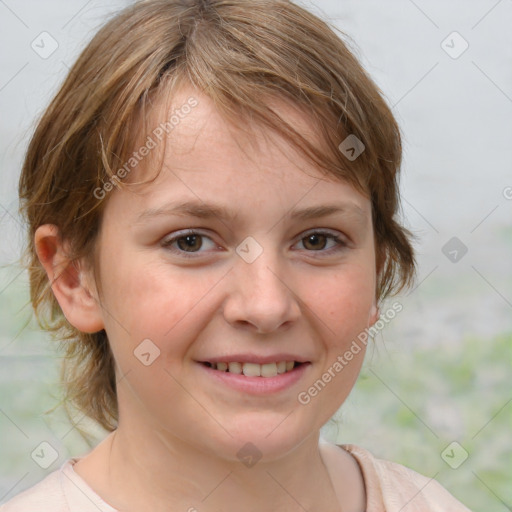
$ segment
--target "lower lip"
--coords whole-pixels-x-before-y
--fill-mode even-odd
[[[241,374],[237,374],[216,370],[208,367],[201,363],[197,364],[209,375],[220,382],[232,388],[245,393],[256,395],[266,395],[283,391],[295,385],[301,378],[311,363],[305,363],[301,364],[290,371],[273,377],[248,377]]]

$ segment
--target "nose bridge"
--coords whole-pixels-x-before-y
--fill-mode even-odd
[[[237,251],[239,258],[236,264],[236,270],[237,280],[243,289],[243,294],[250,298],[254,298],[257,303],[258,298],[266,298],[274,301],[283,300],[289,291],[283,282],[283,264],[278,253],[277,249],[271,247],[269,242],[259,249],[252,241],[252,246],[249,244],[249,252],[245,253],[241,252],[242,247],[238,247]]]
[[[224,309],[225,318],[231,323],[239,323],[252,324],[259,332],[270,332],[278,328],[282,325],[298,318],[300,311],[290,285],[286,281],[285,264],[277,248],[273,248],[268,238],[261,245],[253,238],[249,237],[237,247],[237,256],[231,278],[232,280],[231,292]]]
[[[283,277],[282,266],[275,257],[270,257],[267,255],[261,255],[258,259],[251,263],[243,262],[238,262],[238,272],[239,282],[246,287],[247,294],[253,297],[256,297],[262,294],[271,296],[273,295],[277,297],[286,295],[286,287],[283,282]]]

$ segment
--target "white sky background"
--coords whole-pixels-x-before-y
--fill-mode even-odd
[[[417,291],[402,299],[408,311],[397,328],[401,336],[413,338],[416,343],[441,343],[446,336],[453,341],[469,334],[488,336],[511,328],[512,298],[512,202],[503,195],[512,182],[512,0],[314,0],[303,3],[333,22],[354,40],[358,57],[385,94],[402,128],[405,146],[402,185],[406,223],[420,238],[418,246],[419,271]],[[0,264],[8,264],[18,257],[22,230],[16,221],[17,199],[16,186],[24,148],[36,117],[50,100],[81,49],[104,21],[106,14],[126,5],[129,1],[44,0],[1,0],[0,5],[0,40],[2,50],[0,72],[0,171],[2,176],[0,198]],[[32,50],[31,43],[42,31],[49,32],[60,46],[48,59],[43,59]],[[452,31],[458,31],[470,47],[456,59],[449,56],[440,45]],[[469,252],[458,262],[453,264],[442,252],[443,245],[455,235],[467,246]],[[462,41],[449,41],[456,53]]]

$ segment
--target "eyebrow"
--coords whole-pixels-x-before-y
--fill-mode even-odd
[[[235,222],[238,217],[238,213],[223,206],[199,201],[186,201],[177,203],[170,203],[158,208],[147,209],[139,215],[136,222],[138,223],[152,218],[164,216],[190,216],[203,219],[207,219],[216,218],[222,221]],[[358,220],[363,223],[367,221],[367,215],[363,209],[354,203],[348,203],[331,204],[327,204],[309,207],[301,209],[293,209],[283,216],[286,218],[295,218],[299,220],[307,220],[325,217],[336,214],[343,214],[353,216]]]

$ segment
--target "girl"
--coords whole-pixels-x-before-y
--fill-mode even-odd
[[[28,150],[20,182],[20,199],[28,222],[32,303],[43,323],[67,344],[66,383],[69,401],[112,433],[85,457],[71,459],[41,482],[4,505],[2,511],[296,511],[467,511],[437,483],[402,466],[377,459],[361,447],[320,443],[319,430],[344,402],[356,380],[363,361],[369,331],[378,320],[381,301],[411,283],[415,266],[409,233],[396,222],[401,145],[399,129],[380,92],[338,36],[325,23],[298,6],[283,0],[148,0],[129,7],[104,26],[84,50],[37,127]]]

